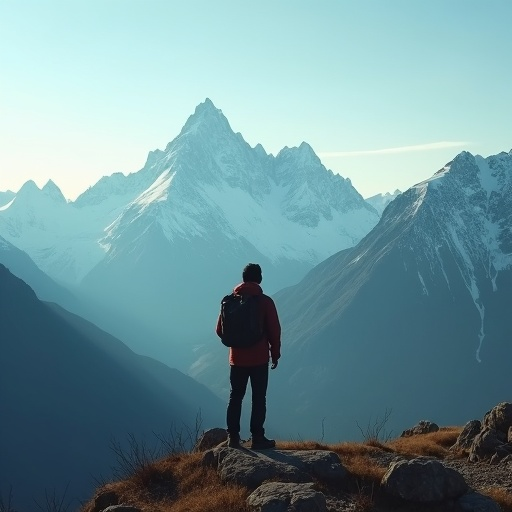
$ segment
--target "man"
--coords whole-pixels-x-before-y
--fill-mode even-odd
[[[243,399],[245,395],[248,381],[251,380],[252,402],[250,425],[252,437],[251,449],[267,449],[275,447],[275,441],[265,437],[264,423],[266,416],[266,394],[268,382],[268,371],[270,357],[272,361],[271,370],[276,368],[280,357],[281,329],[277,311],[273,300],[263,293],[261,286],[262,274],[260,264],[249,263],[243,270],[242,277],[244,281],[233,289],[235,294],[244,296],[251,295],[259,295],[259,305],[264,334],[259,342],[247,348],[238,348],[230,347],[229,354],[231,391],[227,411],[228,446],[235,448],[240,447],[240,421]],[[219,315],[216,328],[216,334],[220,337],[222,333],[221,316]]]

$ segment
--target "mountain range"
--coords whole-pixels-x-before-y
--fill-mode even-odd
[[[30,181],[0,209],[0,260],[16,250],[24,251],[52,280],[52,291],[47,282],[38,293],[47,295],[65,287],[73,298],[58,298],[59,303],[126,342],[135,352],[153,356],[171,366],[182,369],[226,399],[228,380],[226,351],[213,334],[220,298],[241,280],[241,269],[252,260],[263,265],[263,287],[276,301],[283,330],[281,363],[270,375],[268,429],[277,436],[339,440],[360,437],[360,429],[380,417],[389,417],[387,427],[399,432],[424,419],[446,424],[459,424],[490,404],[509,400],[506,379],[512,349],[510,304],[512,297],[512,152],[485,157],[462,152],[427,180],[399,193],[376,196],[365,201],[347,180],[326,169],[307,144],[281,150],[275,157],[259,146],[250,147],[209,99],[203,102],[187,121],[179,135],[162,150],[151,151],[144,167],[135,174],[106,176],[71,203],[66,201],[52,181],[40,190]]]
[[[366,198],[366,201],[377,210],[380,216],[387,205],[398,196],[402,192],[397,189],[392,193],[382,193]]]
[[[0,208],[0,236],[28,254],[42,271],[58,283],[66,285],[80,301],[81,309],[71,309],[127,342],[131,348],[184,370],[193,360],[193,351],[213,329],[220,299],[241,279],[242,268],[250,261],[257,261],[263,266],[270,293],[295,283],[320,261],[340,250],[354,245],[378,222],[379,214],[354,188],[348,180],[326,169],[308,144],[282,149],[277,155],[267,154],[261,145],[250,147],[239,133],[234,133],[224,115],[209,99],[198,106],[179,134],[165,149],[150,152],[144,168],[127,176],[119,173],[103,178],[72,202],[67,202],[55,183],[49,181],[40,191],[34,182],[27,182],[9,203]]]
[[[302,436],[319,435],[321,427],[325,427],[325,435],[334,440],[360,435],[359,429],[392,411],[387,427],[398,433],[421,419],[459,425],[475,410],[486,412],[487,404],[511,399],[508,378],[512,353],[512,179],[512,151],[484,158],[463,152],[429,179],[412,187],[389,203],[376,227],[354,247],[337,253],[316,266],[300,283],[275,295],[283,326],[283,361],[274,379],[270,404],[278,426],[288,417],[286,433],[297,435],[294,431],[300,424]]]

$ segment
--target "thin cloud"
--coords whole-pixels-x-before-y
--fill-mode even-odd
[[[348,157],[369,155],[390,154],[396,154],[412,152],[430,151],[451,148],[458,148],[466,146],[470,143],[467,142],[457,141],[441,141],[443,142],[438,142],[423,144],[373,150],[346,151],[334,152],[320,152],[319,157]]]

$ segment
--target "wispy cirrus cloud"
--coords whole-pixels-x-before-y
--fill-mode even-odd
[[[460,141],[443,141],[439,142],[389,148],[370,150],[325,152],[320,152],[317,154],[321,157],[349,157],[369,155],[390,154],[396,154],[412,152],[430,151],[451,148],[460,148],[468,145],[468,142]]]

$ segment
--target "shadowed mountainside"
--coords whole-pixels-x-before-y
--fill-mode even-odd
[[[41,498],[46,490],[62,490],[69,483],[68,495],[84,498],[92,491],[95,478],[108,477],[116,456],[109,448],[113,438],[122,443],[130,433],[141,441],[154,442],[154,433],[164,434],[173,426],[194,425],[199,412],[205,425],[222,421],[225,405],[201,384],[155,360],[135,354],[120,341],[86,321],[53,304],[39,301],[31,288],[0,264],[0,318],[1,332],[0,347],[3,364],[0,374],[0,402],[2,406],[2,420],[0,424],[0,472],[2,486],[12,486],[17,496],[25,500],[20,506],[33,506],[33,498]]]

